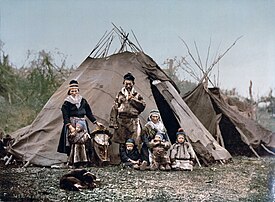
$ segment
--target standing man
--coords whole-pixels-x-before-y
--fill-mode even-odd
[[[109,127],[115,129],[114,134],[112,141],[120,144],[124,144],[127,139],[131,138],[135,139],[136,145],[139,145],[140,141],[141,125],[138,116],[145,108],[146,105],[142,97],[139,93],[135,91],[134,87],[135,81],[134,83],[135,77],[131,73],[127,73],[124,77],[124,81],[123,82],[124,86],[119,92],[116,97],[114,104],[111,111],[110,118],[110,123]]]

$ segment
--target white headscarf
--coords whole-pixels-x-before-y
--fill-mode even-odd
[[[149,118],[148,116],[149,122],[146,123],[146,125],[149,125],[153,128],[151,129],[156,129],[158,131],[162,133],[166,133],[166,130],[164,125],[162,121],[161,120],[160,114],[158,110],[152,110],[150,113]],[[151,116],[153,115],[157,115],[159,117],[159,121],[156,123],[155,123],[151,120]]]

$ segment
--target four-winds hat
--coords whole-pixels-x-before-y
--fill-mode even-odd
[[[186,136],[186,134],[183,129],[184,128],[179,128],[177,134],[176,132],[176,136],[177,136],[181,135]]]
[[[75,80],[71,80],[69,83],[69,88],[78,88],[78,82]]]
[[[126,145],[135,145],[135,140],[131,138],[126,141]]]
[[[124,75],[124,80],[129,80],[134,81],[135,79],[135,78],[129,71],[128,73]]]

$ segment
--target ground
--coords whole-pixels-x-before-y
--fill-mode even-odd
[[[0,180],[1,184],[0,191],[0,201],[170,201],[227,201],[268,201],[275,201],[275,158],[270,157],[260,158],[234,157],[233,162],[223,165],[219,164],[215,164],[208,167],[199,167],[196,165],[194,171],[190,172],[186,171],[141,171],[124,169],[120,166],[110,166],[102,168],[91,167],[87,168],[103,181],[100,186],[93,190],[85,190],[78,192],[70,191],[66,191],[59,188],[59,180],[62,175],[68,172],[71,169],[57,169],[36,167],[18,168],[13,168],[1,166],[0,175]]]

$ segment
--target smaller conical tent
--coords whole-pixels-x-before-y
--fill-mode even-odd
[[[113,40],[112,36],[103,37],[102,40],[92,52],[97,54],[101,57],[92,57],[91,54],[85,60],[60,87],[50,98],[31,125],[14,132],[11,136],[15,137],[15,141],[10,150],[11,153],[22,160],[36,165],[45,166],[66,162],[66,155],[57,152],[57,147],[63,123],[61,111],[61,107],[67,94],[68,84],[71,79],[78,79],[81,95],[87,99],[97,119],[106,126],[108,126],[109,120],[109,115],[117,92],[121,89],[123,80],[123,75],[130,71],[135,76],[136,80],[135,89],[142,94],[146,103],[146,108],[140,117],[142,125],[146,123],[150,110],[158,108],[169,134],[171,140],[175,142],[175,135],[178,128],[182,126],[188,134],[191,142],[199,157],[208,162],[215,160],[228,160],[231,156],[226,149],[220,146],[211,135],[199,121],[181,98],[173,82],[148,55],[135,46],[123,32],[115,28],[115,32],[119,34],[122,44],[117,54],[107,55],[110,46],[106,46],[103,52],[97,49],[101,44],[105,45],[111,42],[103,42],[103,39]],[[130,46],[131,52],[125,50],[126,45]],[[115,154],[115,151],[111,156]]]
[[[224,96],[218,88],[208,88],[201,82],[194,90],[186,94],[183,98],[186,103],[192,111],[198,118],[208,131],[219,141],[220,140],[222,145],[232,154],[239,155],[249,155],[253,152],[257,155],[256,151],[252,148],[257,148],[261,145],[268,148],[275,149],[275,135],[270,131],[266,129],[259,124],[255,121],[249,118],[244,116],[240,113],[232,108],[223,98]]]

